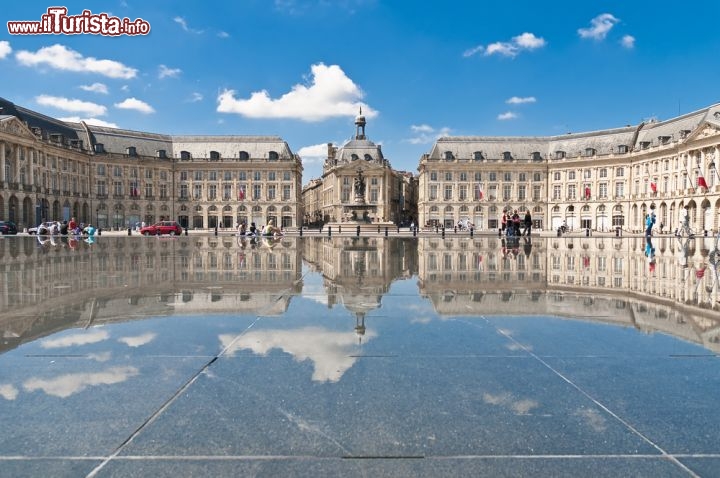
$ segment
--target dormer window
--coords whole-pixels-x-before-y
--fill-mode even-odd
[[[511,161],[513,158],[511,152],[507,151],[506,151],[502,153],[503,162],[504,161]]]
[[[364,157],[365,160],[368,161],[372,161],[372,159],[373,159],[371,155],[367,154],[365,154]]]
[[[646,141],[641,141],[640,144],[641,149],[646,149],[650,147],[651,143],[652,142]]]
[[[664,145],[669,143],[671,137],[669,136],[659,136],[658,139],[659,143]]]
[[[186,151],[181,151],[180,154],[180,159],[183,160],[191,160],[192,158],[192,156],[190,152]]]
[[[542,159],[541,153],[536,151],[531,154],[531,159],[534,161],[541,161]]]
[[[71,140],[70,145],[71,143],[71,147],[78,149],[82,149],[83,143],[83,141],[78,139],[73,139],[75,140]]]
[[[628,146],[623,144],[617,146],[617,150],[618,154],[626,154],[628,151]]]
[[[680,138],[685,139],[690,134],[691,130],[681,130],[680,133]]]
[[[453,160],[454,158],[454,156],[452,152],[450,151],[445,151],[444,154],[444,159],[448,161]]]
[[[351,161],[355,161],[359,159],[359,156],[356,154],[351,154]]]
[[[105,153],[104,144],[102,143],[96,143],[94,146],[94,150],[96,154],[103,154]]]
[[[555,152],[556,159],[564,159],[566,156],[566,152],[564,151],[559,150]]]
[[[481,151],[477,151],[473,153],[473,159],[476,161],[480,161],[484,159],[485,159],[482,152]]]
[[[595,156],[596,152],[597,151],[593,148],[586,148],[585,151],[585,155],[586,157],[590,157]]]
[[[162,159],[166,159],[167,157],[167,155],[166,150],[162,149],[158,150],[156,150],[156,157]]]
[[[133,157],[137,156],[136,147],[132,146],[130,146],[126,148],[126,155],[132,157]]]
[[[220,159],[220,153],[216,151],[210,151],[210,160],[213,161],[219,161]]]
[[[64,138],[62,134],[54,133],[50,135],[50,140],[53,142],[61,144],[64,142]]]
[[[239,160],[244,161],[246,161],[250,159],[249,154],[248,152],[244,151],[240,151],[239,154]]]
[[[272,160],[278,160],[279,158],[279,157],[278,153],[274,151],[270,151],[269,154],[269,159]]]

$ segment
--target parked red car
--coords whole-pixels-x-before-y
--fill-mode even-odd
[[[171,235],[180,235],[182,232],[182,227],[175,221],[161,221],[161,222],[141,228],[139,232],[144,236],[155,235],[161,235],[166,234]]]

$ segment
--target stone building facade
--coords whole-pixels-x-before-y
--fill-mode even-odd
[[[720,103],[707,108],[665,121],[648,121],[638,125],[594,132],[545,137],[448,137],[438,139],[429,153],[421,158],[419,168],[418,212],[421,225],[443,225],[449,228],[463,220],[470,220],[477,230],[497,229],[504,211],[517,209],[521,216],[529,208],[536,228],[554,230],[564,222],[572,229],[611,230],[618,227],[631,231],[643,231],[645,215],[651,210],[656,211],[657,225],[663,224],[665,230],[677,229],[680,209],[688,208],[692,228],[697,231],[717,231],[720,224],[720,177],[717,166],[720,155]]]
[[[368,139],[365,134],[366,119],[361,113],[355,120],[356,130],[355,137],[338,148],[328,143],[328,154],[323,166],[323,172],[321,178],[310,181],[303,190],[303,203],[305,207],[305,220],[308,225],[329,223],[342,225],[343,223],[360,224],[396,224],[414,217],[415,197],[415,178],[412,174],[394,170],[383,155],[381,147]]]
[[[302,221],[301,195],[302,165],[300,159],[279,136],[174,136],[63,122],[15,105],[0,98],[0,218],[14,221],[21,227],[29,227],[45,220],[67,220],[72,218],[104,228],[125,228],[161,220],[177,220],[186,228],[230,228],[243,221],[264,224],[271,220],[284,227],[297,227]]]

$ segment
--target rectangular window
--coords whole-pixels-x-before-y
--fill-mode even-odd
[[[508,172],[505,172],[504,174],[504,178],[503,180],[507,182],[512,181],[512,173]]]
[[[599,198],[602,199],[607,199],[608,190],[608,186],[607,183],[600,183],[599,186]]]
[[[268,181],[275,181],[276,179],[276,172],[274,171],[269,171],[268,174]]]
[[[437,185],[431,185],[429,189],[429,200],[437,200]]]
[[[616,182],[615,187],[615,197],[618,198],[623,198],[624,196],[624,182]]]
[[[291,179],[291,172],[289,171],[284,171],[283,174],[283,181],[290,181]]]
[[[183,199],[188,199],[188,185],[186,184],[181,184],[180,187],[180,198]]]
[[[227,181],[231,181],[232,179],[232,172],[230,171],[224,171],[224,180]]]
[[[274,200],[275,198],[276,190],[276,186],[274,185],[268,185],[267,190],[267,199],[270,200]]]
[[[150,182],[146,182],[145,185],[145,197],[148,198],[152,198],[153,196],[153,184]]]
[[[122,168],[119,166],[114,166],[113,171],[114,178],[115,177],[121,177],[122,175]]]
[[[253,200],[260,200],[261,196],[262,186],[258,184],[254,184],[253,187]]]
[[[512,185],[510,184],[503,184],[503,201],[510,201],[512,197]]]
[[[160,198],[163,199],[167,199],[168,197],[168,193],[167,184],[163,183],[161,183],[160,186]]]
[[[207,178],[211,181],[217,181],[217,171],[211,171],[207,174],[209,174],[209,178]]]
[[[482,181],[482,176],[481,172],[477,171],[476,171],[474,175],[475,179],[475,181]]]
[[[202,171],[195,171],[194,174],[194,180],[197,181],[202,181],[203,179],[203,175]]]
[[[116,196],[122,196],[123,194],[123,183],[120,181],[115,181],[113,184],[113,194]]]
[[[253,180],[256,181],[260,181],[261,179],[261,172],[259,171],[255,171],[253,174]]]
[[[105,174],[106,168],[104,164],[99,164],[97,167],[97,175],[100,176],[104,176]]]
[[[561,186],[559,185],[554,185],[553,188],[553,200],[560,200],[561,198]]]
[[[437,172],[435,171],[431,171],[430,174],[430,180],[433,181],[437,181]]]
[[[233,185],[225,183],[227,184],[223,184],[223,200],[230,200],[232,197],[232,186]]]
[[[576,199],[576,185],[573,184],[569,185],[568,184],[567,197],[568,200],[572,200]]]
[[[240,171],[238,174],[238,180],[241,181],[246,181],[247,179],[247,175],[245,171]]]
[[[489,175],[489,181],[497,181],[497,173],[495,172],[490,172]]]
[[[453,186],[451,185],[445,185],[444,192],[444,197],[443,195],[444,200],[452,200],[453,198]]]
[[[568,180],[575,180],[576,176],[575,171],[569,171],[568,174]]]
[[[151,169],[145,169],[145,179],[152,179],[153,177],[153,170]]]
[[[622,167],[618,167],[616,171],[616,177],[624,177],[624,168]]]
[[[188,175],[187,171],[181,171],[180,174],[180,181],[187,181],[188,179]]]
[[[462,202],[463,201],[467,199],[467,185],[464,184],[459,186],[459,198]]]
[[[467,173],[465,172],[461,172],[459,176],[459,180],[464,182],[467,181]]]
[[[378,189],[376,188],[371,188],[370,193],[370,202],[373,203],[377,203],[378,201]]]
[[[521,182],[525,182],[527,181],[527,177],[526,173],[522,172],[524,173],[519,173],[518,177],[518,181]]]
[[[217,197],[217,186],[214,184],[210,184],[208,187],[208,199],[211,200],[215,200]]]
[[[523,201],[526,200],[526,185],[519,185],[518,188],[518,199],[519,201]]]
[[[539,185],[533,185],[533,198],[532,196],[533,201],[540,201],[541,197],[541,186]]]
[[[193,198],[197,200],[202,199],[202,185],[200,184],[195,184],[193,187],[194,192],[193,193]]]
[[[285,200],[290,200],[291,198],[291,186],[289,185],[283,185],[283,195],[282,199]]]
[[[99,180],[101,181],[97,181],[97,195],[100,196],[107,196],[106,183],[104,180]]]

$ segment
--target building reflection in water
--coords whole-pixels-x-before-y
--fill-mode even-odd
[[[3,335],[0,352],[68,328],[80,328],[150,317],[196,314],[247,314],[282,317],[293,298],[303,293],[303,264],[322,279],[322,292],[328,308],[343,307],[355,323],[347,328],[357,344],[368,331],[368,316],[377,315],[393,281],[418,277],[418,294],[430,301],[440,317],[503,315],[559,316],[630,326],[648,332],[660,331],[704,346],[714,352],[720,352],[720,303],[717,240],[712,238],[680,239],[673,237],[653,238],[649,245],[644,238],[523,238],[512,240],[486,236],[398,238],[372,237],[287,237],[280,240],[249,240],[228,236],[191,236],[171,238],[133,238],[101,237],[92,245],[84,241],[56,240],[55,244],[43,243],[31,237],[3,238],[0,242],[0,325]]]

